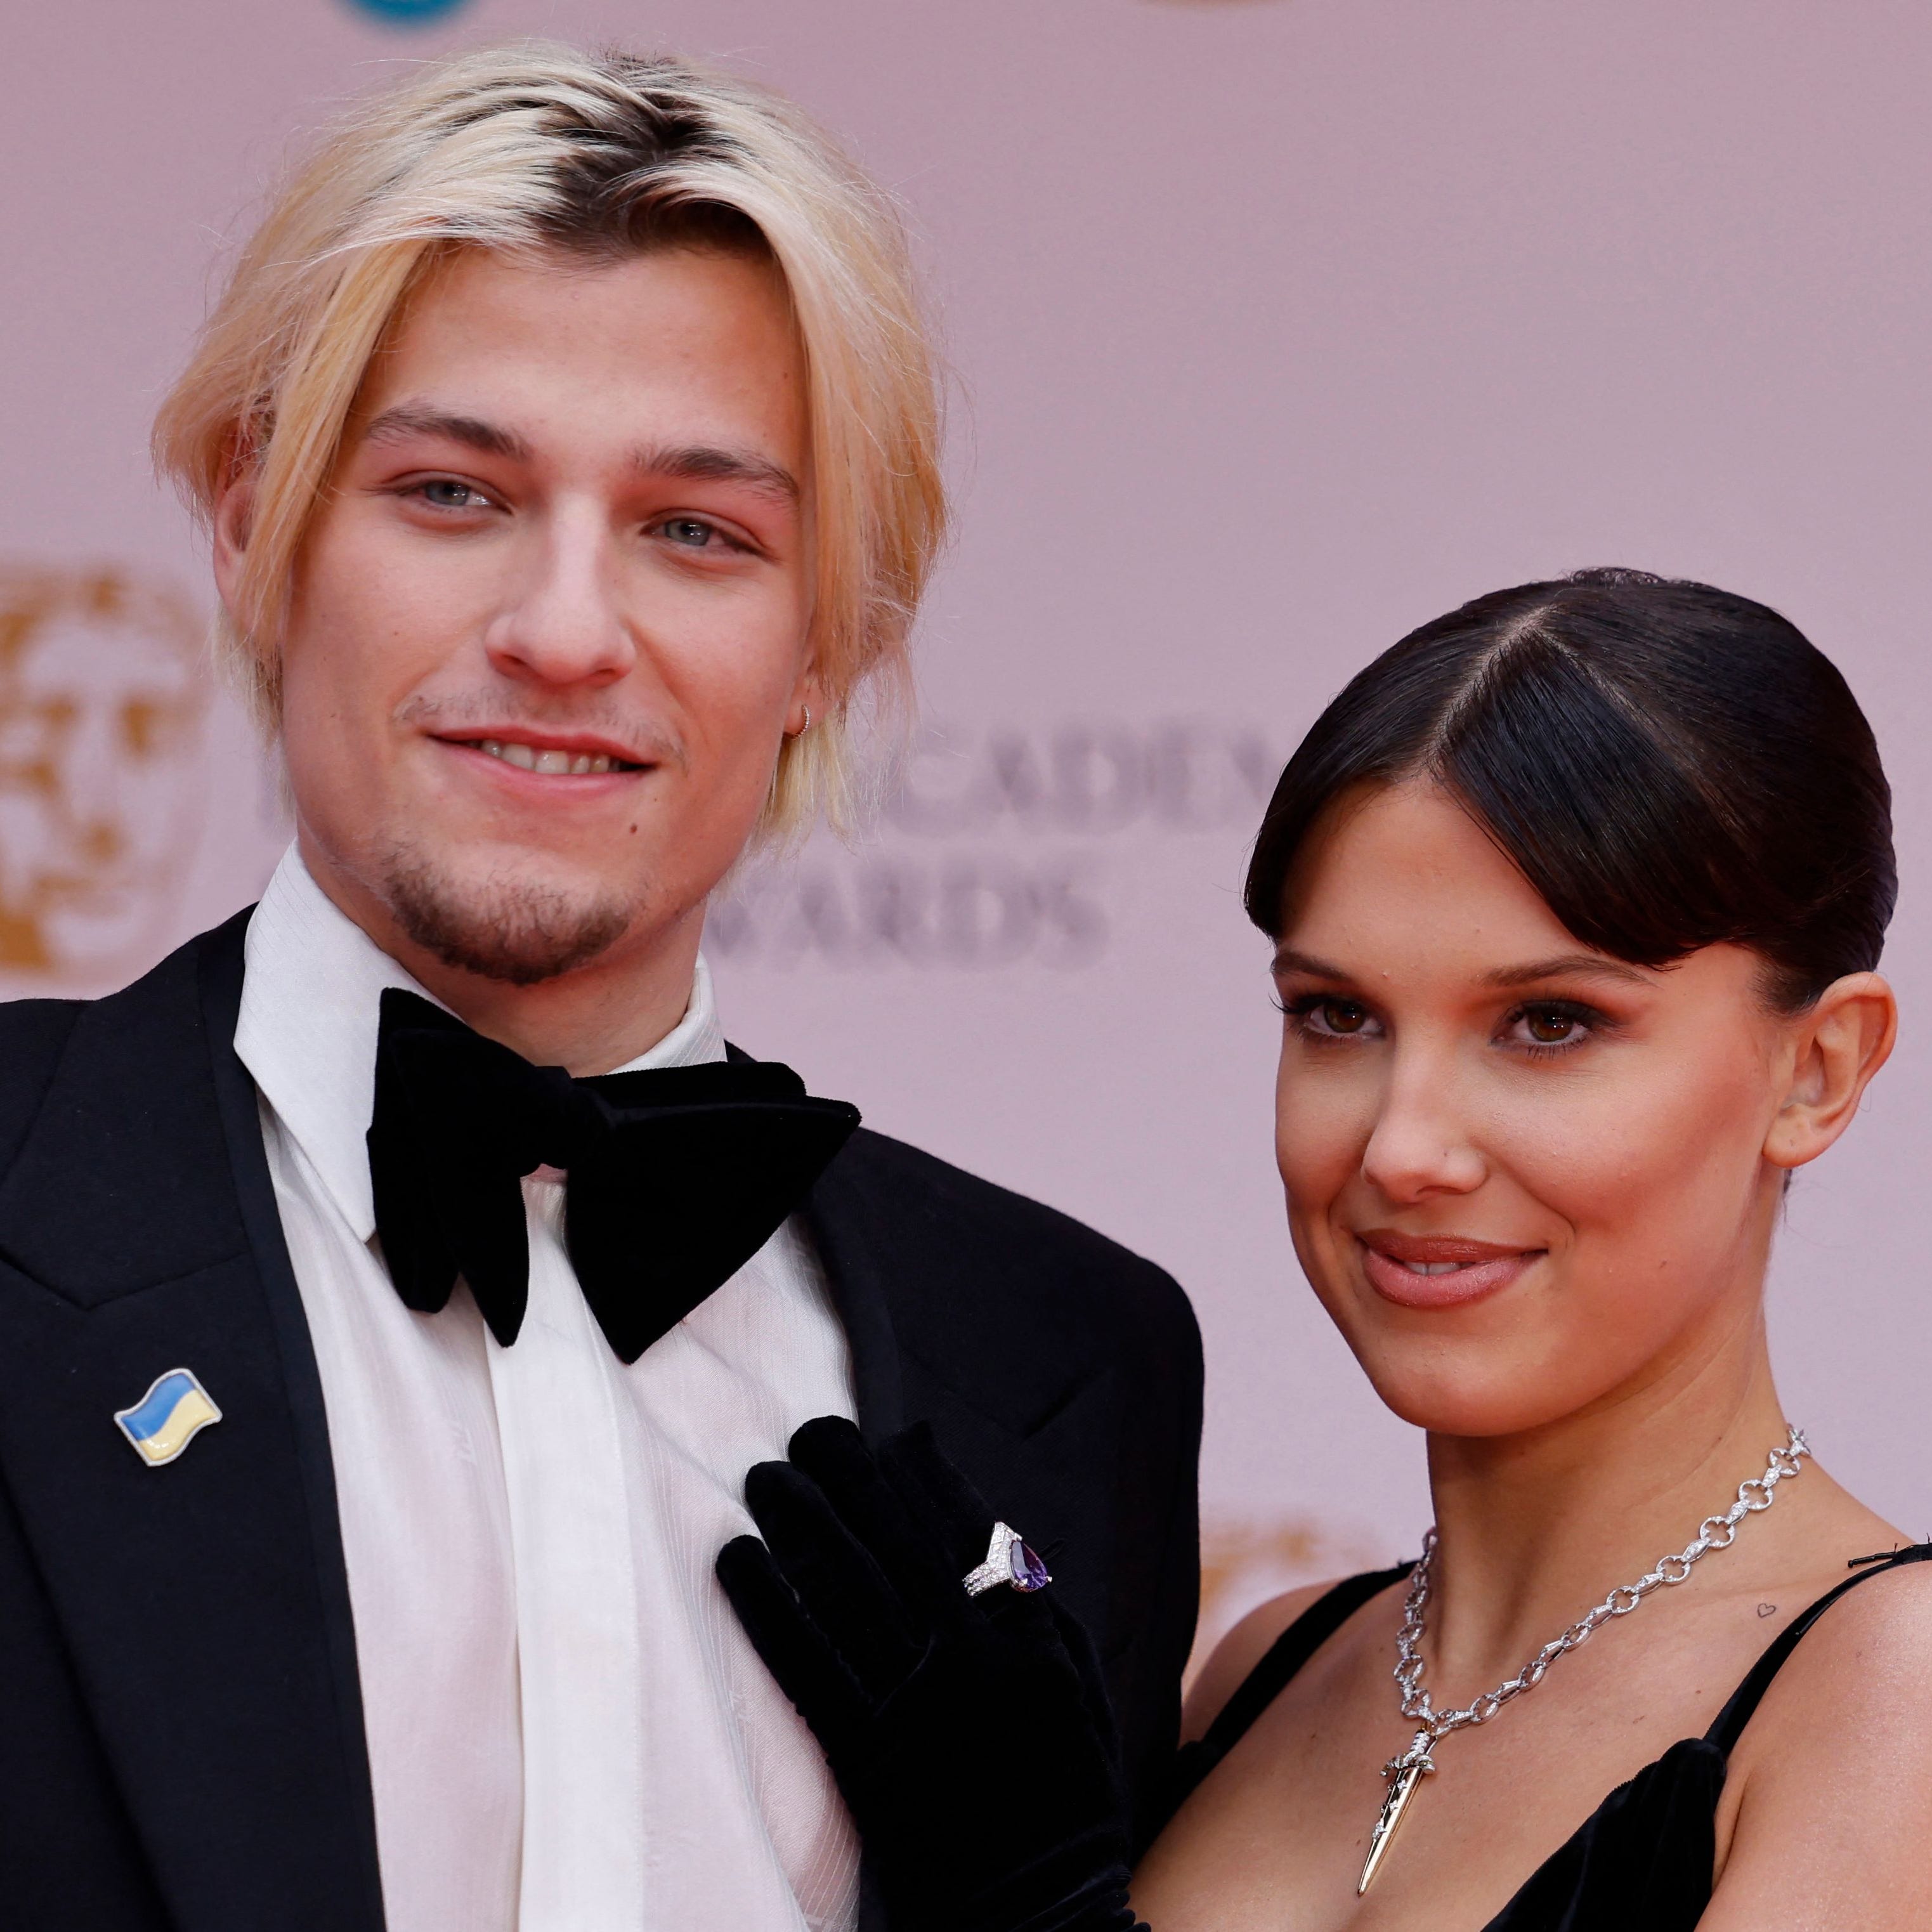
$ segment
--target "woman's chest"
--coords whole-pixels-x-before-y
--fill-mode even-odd
[[[1434,1771],[1420,1779],[1364,1895],[1356,1889],[1388,1787],[1382,1767],[1409,1745],[1416,1726],[1401,1717],[1385,1672],[1357,1685],[1334,1672],[1293,1682],[1184,1808],[1141,1868],[1134,1890],[1137,1911],[1161,1932],[1240,1932],[1265,1926],[1272,1932],[1480,1932],[1624,1784],[1709,1722],[1727,1688],[1666,1660],[1640,1676],[1598,1666],[1517,1701],[1488,1724],[1456,1732],[1436,1744]],[[1700,1786],[1691,1790],[1684,1845],[1697,1880],[1708,1886],[1711,1792]],[[1666,1799],[1645,1828],[1672,1810]]]

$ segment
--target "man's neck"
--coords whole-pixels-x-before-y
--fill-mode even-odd
[[[691,997],[702,917],[694,917],[676,942],[608,967],[602,960],[532,986],[518,986],[454,969],[410,946],[385,946],[430,994],[476,1031],[512,1048],[535,1064],[560,1066],[578,1077],[604,1073],[629,1064],[664,1040],[685,1017]]]
[[[703,926],[702,905],[671,925],[621,939],[604,953],[582,966],[532,985],[518,985],[455,968],[410,938],[380,900],[312,854],[304,841],[302,857],[320,890],[376,945],[466,1024],[538,1065],[560,1066],[578,1078],[605,1073],[643,1055],[674,1030],[685,1017],[691,998]]]

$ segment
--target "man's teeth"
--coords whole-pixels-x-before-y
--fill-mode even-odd
[[[588,754],[553,749],[538,751],[530,746],[514,741],[482,740],[478,748],[488,754],[521,769],[548,776],[602,774],[611,772],[620,762],[606,754]]]
[[[1423,1276],[1438,1276],[1459,1270],[1470,1264],[1448,1262],[1433,1263],[1404,1261],[1400,1264],[1410,1272]]]

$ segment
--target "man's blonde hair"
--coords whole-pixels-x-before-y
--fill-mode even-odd
[[[280,724],[280,640],[300,550],[369,364],[408,296],[436,263],[459,248],[608,260],[664,246],[709,246],[768,254],[785,282],[807,366],[816,580],[813,650],[830,714],[783,745],[765,818],[768,832],[798,830],[821,808],[842,820],[852,785],[848,731],[854,699],[868,683],[891,700],[907,694],[908,633],[944,526],[937,385],[899,222],[888,200],[791,104],[742,80],[681,61],[536,43],[477,49],[429,64],[404,84],[358,102],[292,176],[253,236],[155,426],[156,460],[205,520],[232,481],[252,476],[254,493],[238,608],[221,618],[217,644],[267,730]]]

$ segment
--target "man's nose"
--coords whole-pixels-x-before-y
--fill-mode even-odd
[[[512,678],[549,685],[608,686],[622,678],[635,664],[638,646],[617,592],[610,537],[598,518],[582,512],[554,517],[532,550],[524,573],[488,627],[484,642],[494,668]]]
[[[1423,1049],[1405,1053],[1398,1048],[1391,1066],[1389,1082],[1364,1156],[1363,1175],[1393,1202],[1414,1202],[1436,1193],[1462,1194],[1474,1192],[1486,1178],[1487,1165],[1470,1127],[1452,1054]]]

